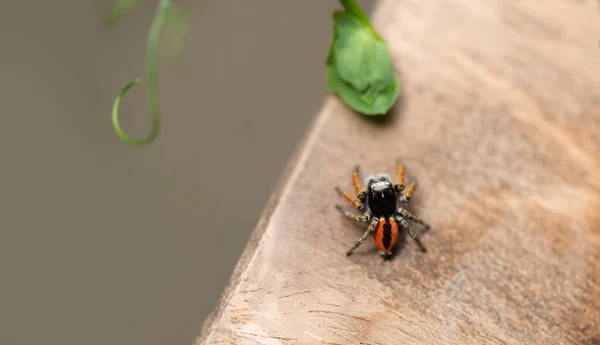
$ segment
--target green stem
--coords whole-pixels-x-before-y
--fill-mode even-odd
[[[150,110],[151,130],[150,134],[146,137],[142,139],[134,139],[125,134],[119,122],[118,110],[121,102],[128,90],[139,83],[142,80],[138,77],[126,85],[117,96],[114,103],[112,111],[112,120],[113,126],[117,134],[123,141],[132,146],[141,146],[146,145],[154,141],[158,135],[160,128],[160,111],[158,95],[157,58],[158,45],[165,19],[171,5],[171,0],[161,0],[147,36],[147,69],[146,71],[149,84],[148,93]]]
[[[371,26],[370,21],[368,16],[362,9],[355,0],[340,0],[340,2],[344,8],[347,13],[355,17],[363,22],[368,25]]]
[[[106,20],[106,25],[110,26],[114,26],[121,18],[135,6],[135,0],[120,0],[117,4],[111,11]]]

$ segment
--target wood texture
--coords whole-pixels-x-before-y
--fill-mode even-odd
[[[214,314],[206,323],[197,344],[600,344],[600,48],[600,15],[596,1],[540,0],[386,0],[379,3],[373,21],[389,44],[401,78],[403,98],[387,123],[380,123],[352,113],[334,96],[328,98],[266,210]],[[351,168],[358,163],[364,174],[387,172],[394,176],[396,157],[405,163],[408,177],[419,180],[415,195],[408,209],[432,224],[432,230],[421,238],[428,251],[424,253],[405,235],[393,259],[385,261],[379,256],[372,238],[349,257],[343,255],[366,228],[343,218],[334,207],[337,202],[352,210],[333,189],[338,184],[351,193]]]

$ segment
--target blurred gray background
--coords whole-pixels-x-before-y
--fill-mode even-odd
[[[325,96],[325,60],[332,35],[332,11],[340,6],[336,0],[293,1],[289,0],[183,0],[194,9],[195,19],[184,53],[190,69],[161,74],[160,85],[163,125],[159,140],[147,148],[132,148],[117,139],[109,120],[112,103],[119,89],[136,76],[145,77],[145,40],[158,0],[144,0],[113,29],[103,28],[103,19],[115,0],[0,1],[0,89],[3,122],[0,126],[1,173],[0,268],[0,345],[61,344],[111,345],[192,344],[205,318],[212,310],[289,157]],[[140,84],[123,100],[122,124],[131,136],[142,137],[148,132],[146,83]],[[374,1],[362,1],[369,11]]]

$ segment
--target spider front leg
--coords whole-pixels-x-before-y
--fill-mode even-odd
[[[398,193],[405,189],[404,180],[404,168],[402,164],[398,163],[397,170],[397,184],[393,186],[396,193]]]
[[[366,195],[367,197],[366,191],[364,191],[361,187],[358,174],[359,174],[359,169],[358,165],[355,167],[352,175],[353,183],[357,197],[360,201],[364,203],[366,200]]]
[[[399,198],[399,202],[402,203],[407,203],[409,202],[412,195],[416,186],[416,181],[413,181],[408,187],[405,193]]]
[[[376,228],[379,221],[376,217],[371,222],[368,228],[365,232],[357,241],[351,249],[347,251],[346,256],[350,256],[355,249],[363,243],[364,243],[367,238],[371,235]]]
[[[363,211],[365,207],[364,203],[366,200],[366,192],[362,190],[359,180],[358,175],[358,166],[356,166],[354,170],[352,175],[353,183],[356,195],[358,200],[354,198],[346,192],[344,192],[339,186],[335,188],[339,193],[351,203],[355,209],[359,211]]]
[[[345,216],[350,219],[353,220],[360,222],[367,223],[370,221],[370,215],[367,213],[360,215],[353,214],[344,210],[339,204],[336,204],[336,208]]]
[[[428,229],[431,227],[420,218],[412,214],[407,210],[401,207],[397,209],[397,214],[414,222],[421,224],[427,228]]]
[[[363,211],[364,209],[364,203],[354,198],[349,194],[348,193],[343,191],[340,187],[336,187],[336,191],[350,202],[355,209],[359,211]]]

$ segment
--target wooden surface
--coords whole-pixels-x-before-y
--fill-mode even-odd
[[[389,44],[401,77],[403,97],[390,122],[376,123],[349,111],[334,96],[328,98],[267,208],[214,314],[206,323],[196,344],[600,344],[600,48],[600,13],[596,1],[510,0],[388,0],[380,2],[373,16],[376,25]],[[422,253],[408,235],[392,260],[382,260],[371,238],[350,257],[343,255],[366,228],[343,218],[333,206],[338,202],[351,209],[333,189],[338,183],[351,192],[351,168],[358,162],[364,174],[386,172],[394,176],[396,157],[405,162],[408,178],[417,178],[418,186],[408,209],[432,224],[432,230],[421,238],[428,253]]]

